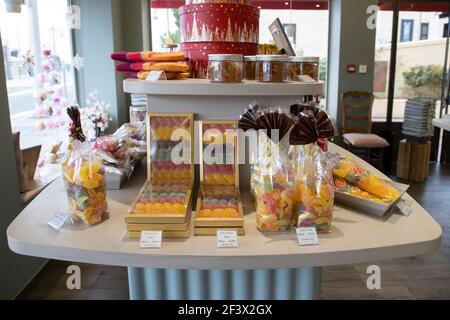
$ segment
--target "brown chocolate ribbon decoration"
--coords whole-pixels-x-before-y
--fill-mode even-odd
[[[259,129],[263,129],[267,130],[267,136],[273,140],[272,134],[272,130],[278,130],[278,138],[280,142],[288,132],[294,123],[290,117],[284,113],[277,110],[269,110],[267,111],[262,111],[260,116],[258,117],[256,121],[258,125]]]
[[[293,115],[297,117],[294,127],[290,135],[290,145],[303,145],[317,142],[317,140],[330,138],[334,136],[334,128],[331,120],[325,112],[316,106],[309,104],[295,104],[297,105],[292,105],[290,110]]]
[[[81,124],[81,118],[79,109],[76,107],[70,107],[67,109],[67,113],[72,121],[72,123],[69,129],[69,133],[71,138],[75,139],[81,142],[85,142],[86,138],[83,132]]]
[[[261,109],[259,105],[255,104],[252,104],[240,118],[238,125],[239,129],[241,129],[245,131],[252,129],[254,130],[258,130],[259,129],[256,120],[258,117],[258,110],[260,110]]]

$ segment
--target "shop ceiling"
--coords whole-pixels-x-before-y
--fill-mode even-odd
[[[260,7],[262,9],[288,9],[305,10],[328,10],[328,0],[318,0],[314,1],[302,0],[252,0],[251,3],[256,6]],[[447,12],[449,8],[448,1],[439,1],[421,0],[407,1],[405,0],[400,2],[400,11],[416,11]],[[185,4],[185,0],[151,0],[152,4],[152,8],[177,8]],[[379,5],[382,10],[393,10],[392,0],[379,0]]]

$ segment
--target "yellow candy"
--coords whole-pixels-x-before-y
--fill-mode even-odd
[[[202,210],[201,211],[201,216],[206,217],[213,217],[215,213],[214,212],[213,210],[208,209],[204,209]]]
[[[145,213],[146,211],[146,205],[144,203],[138,202],[140,203],[137,203],[134,210],[132,211],[135,213]]]
[[[235,183],[235,177],[232,175],[227,175],[225,176],[226,184],[227,184],[231,185]]]
[[[226,214],[226,210],[224,209],[215,209],[214,212],[214,216],[219,216],[219,217],[227,215]]]

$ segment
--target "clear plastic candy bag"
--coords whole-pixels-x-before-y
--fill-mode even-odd
[[[260,231],[284,231],[290,228],[292,222],[295,204],[295,190],[293,184],[292,168],[289,162],[288,156],[289,144],[289,132],[293,123],[290,117],[280,109],[268,109],[260,111],[256,121],[259,129],[258,140],[258,156],[256,162],[256,166],[259,172],[254,177],[256,204],[256,212],[257,226]]]
[[[104,170],[102,163],[93,156],[90,145],[85,139],[79,120],[79,112],[77,108],[72,107],[68,109],[68,113],[73,122],[71,129],[71,136],[72,140],[69,149],[69,154],[66,160],[62,165],[62,169],[64,182],[68,200],[69,208],[73,218],[82,220],[89,225],[95,225],[102,221],[107,208],[105,185]]]
[[[319,108],[312,106],[304,106],[297,109],[295,124],[290,134],[290,160],[294,171],[295,191],[295,199],[297,203],[297,227],[315,227],[318,232],[330,232],[332,227],[332,219],[334,200],[334,184],[332,171],[333,167],[326,154],[318,143],[319,139],[326,139],[332,137],[334,133],[333,125],[327,114]]]
[[[332,169],[324,153],[317,144],[310,144],[299,146],[293,146],[291,152],[293,163],[295,186],[295,199],[298,204],[297,209],[297,227],[316,227],[318,232],[330,232],[332,224],[332,217],[334,201],[334,184],[333,180]]]

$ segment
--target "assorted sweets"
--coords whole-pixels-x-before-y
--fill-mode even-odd
[[[295,192],[291,167],[288,158],[288,152],[289,146],[288,133],[293,123],[291,118],[281,110],[276,108],[264,110],[256,106],[251,106],[241,118],[239,122],[239,127],[245,131],[250,129],[259,130],[258,139],[258,149],[252,174],[252,184],[253,190],[256,200],[256,212],[257,226],[260,231],[285,231],[290,227],[293,218],[295,205]],[[272,136],[273,130],[278,130],[277,135]]]
[[[149,161],[149,177],[153,180],[193,180],[192,147],[191,145],[193,132],[193,114],[171,114],[151,113],[149,116]]]
[[[191,150],[193,137],[193,113],[150,113],[147,117],[148,139],[147,143],[148,163],[148,174],[147,181],[134,201],[128,214],[125,218],[129,239],[139,239],[141,231],[148,231],[163,230],[163,238],[184,238],[189,237],[189,228],[193,182],[193,154]]]
[[[211,82],[216,83],[238,83],[242,82],[244,70],[243,65],[243,55],[239,54],[210,54],[208,59],[208,77]]]
[[[160,215],[184,215],[187,210],[186,198],[188,194],[189,189],[187,184],[182,184],[174,182],[169,182],[165,183],[147,184],[141,192],[133,207],[131,208],[130,213],[135,214]]]
[[[239,188],[235,186],[201,186],[198,194],[195,221],[195,235],[216,235],[218,230],[228,230],[228,229],[237,231],[238,235],[244,235],[244,220]]]
[[[335,188],[336,192],[340,192],[355,197],[374,202],[382,204],[388,204],[392,203],[392,200],[388,199],[381,198],[361,189],[361,188],[358,187],[353,185],[348,184],[344,179],[340,178],[337,178],[334,180],[335,184]]]
[[[191,66],[187,63],[186,56],[181,52],[161,52],[143,51],[141,52],[116,52],[111,54],[111,59],[121,63],[116,66],[116,71],[124,74],[128,78],[136,78],[144,80],[148,77],[151,71],[164,71],[167,80],[178,79],[183,79],[191,77]]]
[[[216,188],[203,188],[202,191],[201,201],[199,211],[197,217],[200,218],[237,218],[241,216],[239,205],[239,201],[235,190],[230,190],[222,192]]]
[[[290,57],[290,67],[289,69],[290,79],[294,81],[298,81],[299,80],[298,76],[306,75],[313,79],[313,80],[318,81],[319,79],[319,64],[320,60],[319,57],[300,57],[294,56],[296,57]]]
[[[62,165],[63,178],[70,211],[74,218],[83,220],[87,225],[94,225],[102,222],[105,213],[107,209],[105,185],[104,169],[101,162],[95,159],[91,152],[91,148],[84,135],[81,127],[80,112],[75,106],[68,109],[68,114],[72,121],[70,132],[70,136],[72,140],[69,149],[69,155]]]
[[[244,59],[244,78],[247,80],[256,80],[257,59],[257,56],[245,56]]]
[[[291,225],[293,218],[293,213],[295,206],[295,189],[290,187],[279,185],[274,185],[274,186],[265,190],[260,190],[257,193],[256,214],[258,231],[269,231],[276,232],[288,230]]]
[[[333,171],[334,177],[344,179],[348,184],[359,187],[361,189],[373,195],[391,202],[395,201],[400,197],[400,192],[396,189],[388,184],[377,176],[373,174],[368,170],[359,165],[349,157],[345,156],[338,156],[339,158],[336,162]]]
[[[314,144],[299,146],[294,146],[296,155],[294,159],[295,198],[297,203],[297,227],[315,227],[318,232],[331,232],[334,201],[334,187],[332,169],[319,146]]]
[[[261,55],[275,55],[279,53],[279,51],[278,47],[274,44],[270,44],[264,43],[266,44],[259,44],[258,49],[258,54]]]
[[[256,74],[257,76],[257,80],[261,82],[275,83],[288,82],[289,80],[289,56],[281,55],[258,55],[257,58],[258,62],[256,66],[257,68]]]
[[[203,121],[201,130],[203,138],[202,141],[202,158],[203,162],[200,169],[201,179],[201,184],[214,186],[223,185],[238,185],[237,142],[236,131],[237,127],[237,123],[233,121]]]
[[[293,129],[291,130],[289,139],[290,145],[290,158],[293,167],[296,192],[297,210],[297,227],[315,227],[318,232],[330,232],[332,227],[332,218],[334,202],[334,185],[332,169],[332,163],[328,158],[321,145],[319,143],[320,139],[327,139],[333,137],[334,133],[333,124],[327,113],[319,107],[308,104],[297,104],[291,106],[291,113],[295,118]]]

